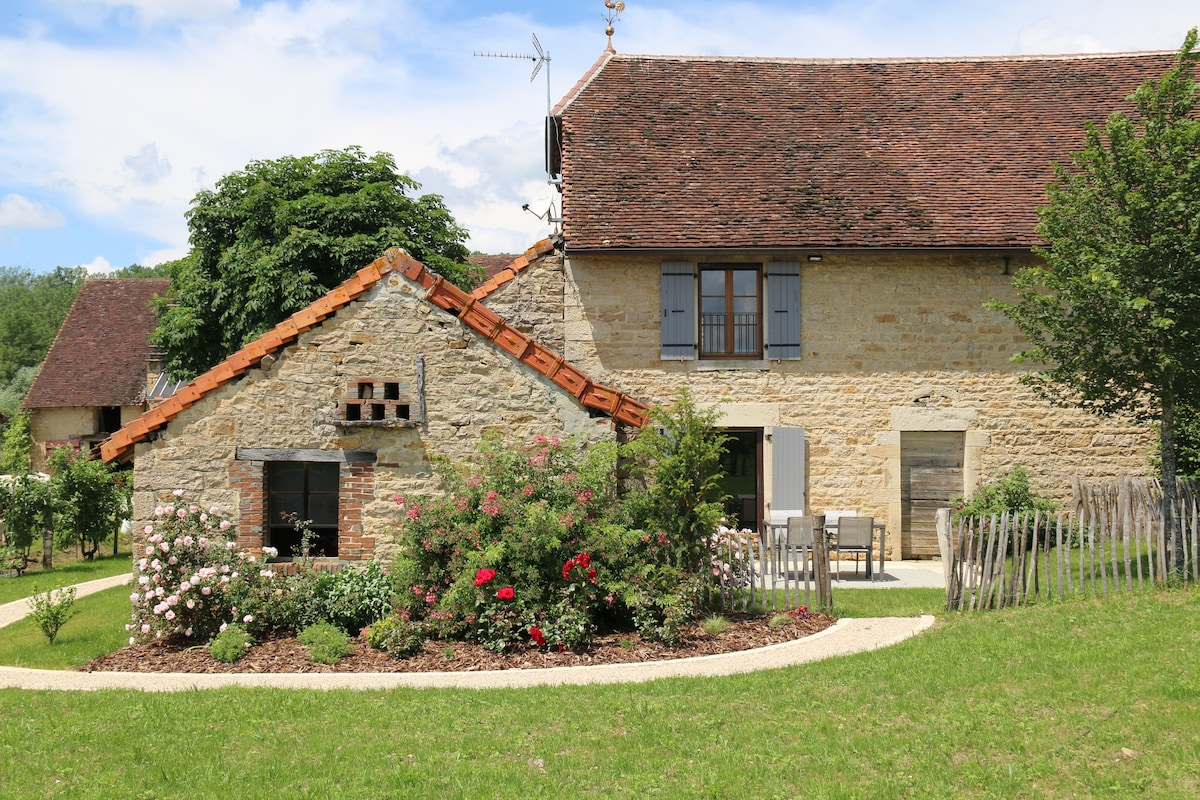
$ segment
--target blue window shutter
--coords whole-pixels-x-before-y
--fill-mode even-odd
[[[774,427],[771,432],[772,458],[772,491],[770,501],[770,521],[774,524],[785,524],[788,516],[803,516],[806,512],[805,445],[805,433],[803,428]]]
[[[696,356],[695,266],[692,262],[662,262],[661,267],[661,360],[693,360]]]
[[[767,293],[768,297],[767,319],[767,355],[769,359],[797,359],[801,358],[800,333],[800,264],[796,262],[773,262],[768,265]]]

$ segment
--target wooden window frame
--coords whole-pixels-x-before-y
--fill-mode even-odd
[[[699,286],[699,300],[697,318],[698,327],[697,338],[700,359],[741,360],[755,360],[763,358],[763,268],[761,264],[734,263],[698,264]],[[748,294],[735,294],[735,272],[752,272],[754,276],[754,312],[736,311],[737,300],[750,298]],[[724,294],[705,294],[705,274],[724,273]],[[739,350],[739,331],[752,326],[737,322],[739,316],[753,320],[752,347]],[[720,312],[705,312],[706,301],[723,298],[724,311]],[[706,320],[717,315],[724,317],[720,325],[712,325]],[[721,339],[720,349],[708,347],[715,336]],[[721,328],[719,333],[712,332],[712,328]]]

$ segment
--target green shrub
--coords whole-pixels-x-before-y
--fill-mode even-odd
[[[705,619],[702,624],[702,628],[706,635],[712,636],[716,636],[728,631],[731,625],[730,621],[725,617],[718,615],[711,615]]]
[[[62,625],[76,613],[73,607],[76,596],[75,587],[68,587],[39,594],[35,583],[33,595],[28,600],[32,617],[37,623],[50,644],[53,644]]]
[[[420,622],[412,621],[398,614],[393,614],[372,624],[366,631],[367,642],[369,646],[387,653],[396,658],[410,657],[420,652],[428,637],[425,626]]]
[[[308,649],[309,658],[315,663],[332,665],[337,663],[352,653],[354,649],[352,644],[343,631],[333,624],[326,622],[320,622],[301,629],[297,637],[301,644],[305,645]]]
[[[950,501],[955,522],[971,517],[982,519],[1005,513],[1041,511],[1044,515],[1057,513],[1057,504],[1051,499],[1037,495],[1032,489],[1028,469],[1017,466],[978,486],[968,499],[955,498]]]
[[[253,641],[252,637],[240,625],[228,625],[218,633],[209,646],[210,655],[216,660],[223,663],[234,663],[242,657],[250,647]]]
[[[314,590],[321,616],[347,633],[356,635],[365,627],[387,616],[394,609],[394,583],[377,561],[370,561],[364,566],[346,566],[336,573],[322,573],[318,579]]]
[[[769,628],[777,628],[795,624],[796,620],[792,615],[785,613],[775,615],[771,618],[768,624]]]

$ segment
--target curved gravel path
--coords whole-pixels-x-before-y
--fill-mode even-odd
[[[532,686],[640,682],[663,678],[721,676],[782,667],[894,645],[930,628],[936,619],[930,614],[914,618],[855,618],[839,620],[834,626],[806,638],[748,651],[665,661],[543,669],[440,673],[285,673],[259,674],[235,673],[213,674],[177,673],[83,672],[0,667],[0,687],[34,690],[76,690],[131,689],[146,691],[179,691],[236,686],[305,689],[387,689],[400,687],[515,688]],[[127,583],[129,576],[118,576],[77,585],[77,597]],[[0,606],[0,628],[29,613],[25,599]]]

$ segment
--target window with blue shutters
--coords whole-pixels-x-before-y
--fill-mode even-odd
[[[679,261],[661,263],[661,359],[666,360],[721,359],[788,360],[800,359],[800,264],[796,262],[770,262],[763,268],[756,264],[699,264]],[[765,268],[765,297],[762,275]]]

